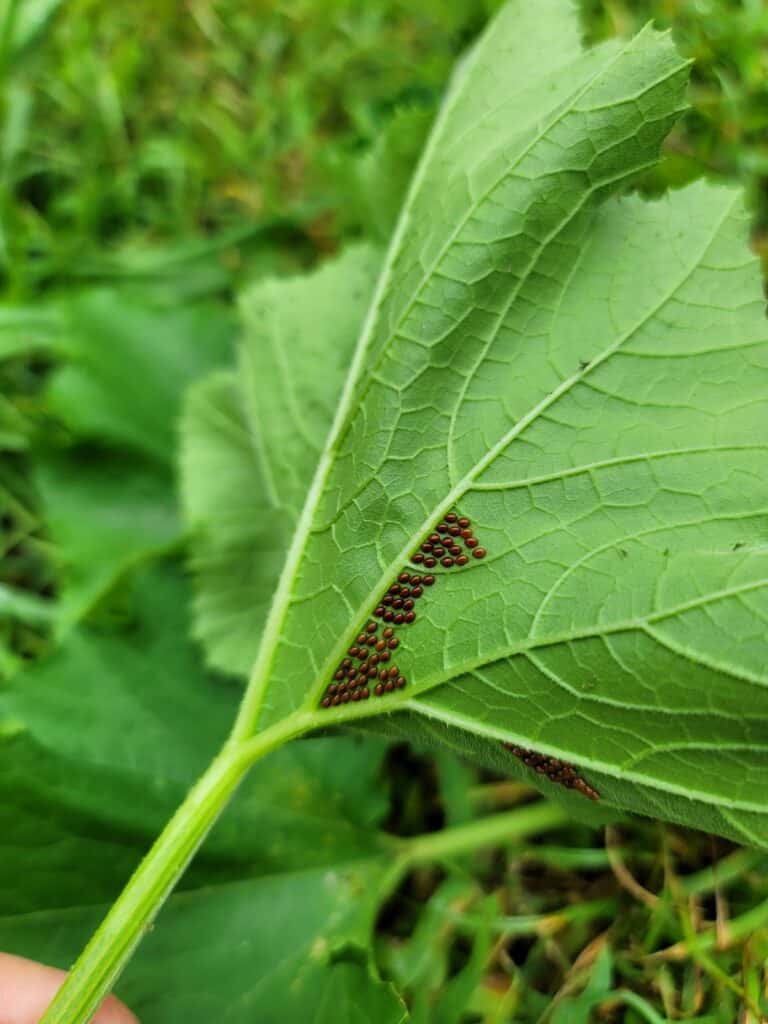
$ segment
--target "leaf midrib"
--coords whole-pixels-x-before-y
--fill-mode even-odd
[[[351,421],[352,400],[361,400],[354,390],[366,368],[365,361],[373,339],[379,308],[389,286],[402,239],[409,224],[414,201],[432,161],[433,153],[442,135],[447,118],[461,95],[460,87],[447,96],[413,178],[387,253],[384,265],[361,332],[335,418],[296,529],[266,623],[261,645],[233,733],[233,739],[243,738],[253,732],[268,688],[273,664],[297,571],[311,534],[313,518],[343,436]],[[545,130],[536,134],[526,150],[519,155],[517,161],[561,118],[573,109],[574,105],[634,44],[630,40],[561,108],[554,122],[551,117]],[[316,683],[299,703],[306,709],[316,703],[326,675],[343,647],[341,638],[326,661]],[[652,88],[680,73],[682,65],[672,69],[653,83]],[[446,511],[464,491],[465,487],[449,495],[442,511]],[[495,448],[476,468],[475,475],[496,456]],[[470,58],[470,67],[483,49],[478,44]],[[391,332],[386,344],[386,350],[396,335],[397,325]],[[422,287],[422,283],[408,305],[412,305]],[[537,408],[531,414],[534,419],[542,411]],[[552,397],[552,402],[561,396],[559,389]],[[404,548],[399,557],[401,563],[407,552]],[[576,381],[575,377],[566,382],[569,388]],[[517,434],[510,433],[506,444]],[[519,429],[524,429],[528,422],[522,422]],[[477,204],[472,203],[468,217]],[[373,380],[369,374],[367,387]],[[402,323],[402,313],[397,322]]]

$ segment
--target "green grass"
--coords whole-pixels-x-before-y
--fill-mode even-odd
[[[106,247],[171,242],[224,232],[235,225],[278,222],[292,224],[320,251],[338,244],[343,193],[330,170],[336,162],[372,144],[389,116],[400,107],[435,107],[455,57],[482,25],[494,3],[458,4],[437,0],[413,6],[392,1],[302,0],[284,3],[195,0],[139,0],[129,5],[106,5],[96,0],[69,0],[36,44],[16,56],[10,70],[13,86],[5,92],[6,122],[16,136],[12,159],[6,161],[6,178],[11,190],[4,217],[9,292],[16,297],[42,285],[68,280],[75,262]]]
[[[23,47],[6,47],[2,222],[7,296],[19,300],[45,286],[65,284],[86,267],[94,275],[104,251],[218,235],[244,223],[274,231],[289,228],[306,243],[305,259],[337,246],[345,235],[364,227],[345,207],[346,184],[338,170],[375,141],[393,112],[406,107],[433,111],[454,60],[500,1],[432,0],[414,6],[393,0],[295,0],[288,2],[139,0],[127,6],[80,0],[49,4],[34,5],[54,14]],[[650,18],[673,29],[683,51],[695,59],[692,111],[671,140],[663,178],[678,183],[702,172],[740,176],[751,188],[763,230],[768,222],[768,144],[765,127],[768,111],[768,8],[760,1],[582,0],[588,38],[634,30]]]
[[[711,1024],[758,1023],[765,1012],[766,956],[768,952],[768,856],[701,833],[634,820],[604,831],[576,825],[525,844],[478,851],[471,862],[424,869],[408,878],[380,918],[379,956],[384,969],[409,995],[413,1004],[456,997],[456,977],[467,979],[464,1022],[535,1022],[561,1024],[687,1020]],[[526,787],[487,777],[475,780],[468,793],[473,807],[505,809],[526,798]],[[437,799],[429,760],[410,757],[407,768],[412,787],[404,802],[423,802],[434,811]],[[450,818],[453,802],[444,790],[439,806]]]

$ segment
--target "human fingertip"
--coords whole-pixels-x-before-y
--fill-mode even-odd
[[[102,1005],[94,1018],[93,1024],[139,1024],[138,1018],[115,996],[109,995]]]
[[[25,958],[0,952],[0,1024],[37,1024],[66,978],[66,972]],[[93,1018],[93,1024],[139,1024],[138,1019],[116,996],[109,995]]]

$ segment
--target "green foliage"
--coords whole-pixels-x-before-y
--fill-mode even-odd
[[[180,531],[168,476],[152,464],[123,453],[117,465],[114,460],[100,458],[94,452],[51,456],[38,461],[36,479],[51,539],[55,545],[60,580],[59,601],[57,607],[58,628],[62,630],[88,616],[132,568],[178,542]],[[87,520],[83,519],[82,509],[91,506]]]
[[[462,64],[413,191],[365,329],[369,349],[355,361],[355,344],[395,220],[453,59],[498,4],[303,2],[244,9],[236,0],[130,9],[45,1],[6,5],[2,33],[5,68],[2,239],[9,304],[0,321],[0,678],[0,948],[68,966],[229,729],[243,686],[202,666],[245,678],[260,648],[271,669],[258,693],[262,725],[302,705],[325,735],[290,744],[255,766],[148,933],[117,989],[146,1024],[176,1020],[392,1021],[469,1022],[687,1019],[716,1024],[761,1017],[768,899],[765,881],[763,578],[765,327],[744,212],[734,191],[700,184],[653,203],[613,195],[635,185],[646,194],[710,170],[741,174],[758,202],[764,150],[761,5],[585,2],[587,36],[631,35],[653,14],[694,58],[691,112],[676,122],[685,70],[666,39],[651,33],[583,55],[565,4],[513,5],[479,57]],[[378,717],[314,710],[337,657],[449,498],[470,515],[490,554],[469,572],[440,578],[398,651],[410,688],[364,711],[401,709]],[[603,795],[597,807],[538,778],[499,746],[507,738],[572,760]],[[599,824],[629,809],[738,837],[758,847],[747,851],[701,833],[631,817],[603,835]],[[359,234],[369,238],[307,275],[295,271]],[[326,462],[303,520],[300,514],[320,456]],[[228,300],[243,281],[238,323]],[[534,783],[566,808],[535,799]]]
[[[115,896],[149,839],[156,832],[223,738],[236,703],[234,691],[200,673],[195,650],[184,642],[186,590],[177,572],[158,567],[140,577],[132,604],[133,616],[119,631],[85,626],[73,631],[55,655],[20,677],[0,702],[0,790],[3,794],[4,842],[0,847],[0,876],[4,881],[0,917],[0,946],[66,966],[104,910],[98,904]],[[375,827],[384,807],[385,789],[369,793],[378,772],[380,746],[341,738],[307,743],[283,751],[251,777],[184,884],[188,894],[174,897],[124,990],[146,1022],[168,1020],[173,1007],[189,1004],[185,1019],[202,1021],[221,1010],[225,996],[235,1021],[248,1005],[259,1009],[261,1020],[311,1019],[306,1008],[318,999],[349,1001],[351,1022],[356,1003],[378,1000],[381,1020],[399,1020],[398,1001],[353,958],[327,970],[325,966],[332,949],[351,941],[364,951],[388,849]],[[169,983],[169,972],[179,946],[186,951],[178,966],[180,984]],[[192,967],[200,988],[180,983]],[[275,913],[287,924],[276,943]],[[295,976],[304,979],[298,990],[288,982]],[[88,874],[87,900],[83,900],[83,875]],[[218,953],[209,940],[218,935]],[[258,973],[245,968],[258,961]]]
[[[202,642],[210,665],[231,673],[247,675],[257,651],[270,596],[269,585],[278,579],[284,554],[282,543],[275,543],[262,519],[269,500],[264,488],[259,455],[236,389],[234,375],[225,371],[207,378],[190,390],[182,426],[181,474],[182,496],[189,528],[194,534],[192,565],[197,584],[195,635]]]
[[[392,0],[364,3],[359,0],[294,0],[290,3],[197,2],[191,7],[142,0],[126,12],[88,0],[61,3],[29,0],[7,5],[4,60],[12,75],[4,100],[3,221],[6,270],[13,295],[27,294],[40,281],[65,281],[84,271],[101,276],[109,266],[101,245],[178,239],[201,230],[225,231],[245,219],[262,224],[274,242],[285,242],[283,228],[295,229],[311,250],[327,248],[350,230],[366,230],[365,205],[350,208],[349,161],[377,141],[391,114],[430,118],[454,61],[499,2],[470,3],[435,0],[415,6]],[[662,27],[672,25],[684,54],[695,58],[693,112],[674,135],[666,177],[677,181],[709,168],[717,173],[738,171],[765,194],[766,166],[765,8],[759,2],[737,5],[725,0],[694,4],[679,0],[581,0],[587,36],[630,35],[652,18]]]
[[[229,361],[235,326],[231,316],[219,306],[203,302],[168,308],[132,300],[130,293],[105,290],[79,294],[66,304],[65,338],[57,353],[65,360],[51,376],[47,396],[49,409],[79,438],[123,445],[163,462],[172,456],[181,397],[187,385],[211,368]]]
[[[94,258],[95,245],[176,238],[201,230],[223,231],[243,221],[282,219],[323,248],[337,239],[336,210],[344,210],[346,189],[328,170],[377,138],[381,124],[398,108],[434,109],[454,59],[500,0],[469,4],[430,0],[415,7],[392,0],[372,4],[355,0],[293,0],[289,3],[196,2],[190,6],[146,0],[120,11],[90,0],[76,0],[63,6],[36,52],[15,54],[18,89],[5,97],[7,123],[15,141],[5,167],[5,182],[16,202],[6,204],[7,270],[16,291],[37,281],[66,279]]]
[[[363,929],[374,903],[370,890],[382,865],[380,857],[367,863],[331,873],[326,869],[277,874],[263,879],[224,884],[173,896],[119,991],[145,1024],[157,1024],[180,1019],[198,1024],[214,1019],[238,1024],[246,1017],[255,1024],[269,1024],[276,1019],[324,1024],[367,1024],[372,1021],[399,1024],[406,1020],[405,1008],[390,986],[369,976],[364,966],[349,960],[328,963],[328,951]],[[5,940],[18,950],[54,962],[66,963],[58,936],[84,941],[105,909],[89,907],[16,921],[5,928]],[[283,924],[275,930],[276,916]]]

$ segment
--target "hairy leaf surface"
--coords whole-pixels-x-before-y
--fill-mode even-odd
[[[659,145],[681,107],[686,69],[667,38],[646,30],[633,41],[582,52],[568,4],[551,0],[532,8],[509,4],[459,70],[412,185],[281,579],[256,667],[262,725],[317,702],[349,644],[419,544],[450,509],[468,515],[489,556],[438,575],[396,657],[409,686],[400,694],[319,713],[318,723],[349,720],[399,709],[466,751],[496,750],[503,764],[502,739],[576,763],[610,804],[731,834],[747,842],[768,843],[765,640],[768,594],[766,568],[768,338],[757,266],[747,247],[748,220],[739,192],[700,184],[651,203],[610,194],[656,158]],[[291,362],[265,372],[258,401],[300,380]],[[270,406],[281,451],[292,419]],[[286,463],[265,452],[279,479],[288,476]],[[303,305],[319,312],[308,282]]]
[[[380,254],[371,246],[356,246],[309,278],[267,279],[248,289],[241,301],[243,333],[240,343],[240,386],[233,373],[212,374],[189,392],[182,425],[181,468],[182,500],[186,520],[196,536],[193,565],[199,585],[195,607],[195,630],[213,668],[245,675],[258,652],[264,620],[283,565],[289,542],[334,414],[334,409],[380,262]]]
[[[259,454],[246,420],[234,373],[223,371],[209,376],[190,390],[184,409],[180,466],[182,503],[186,521],[193,533],[191,566],[196,579],[194,634],[204,647],[209,665],[227,672],[246,675],[256,655],[271,595],[282,567],[287,540],[266,489]]]

